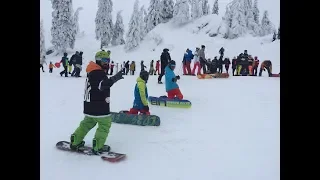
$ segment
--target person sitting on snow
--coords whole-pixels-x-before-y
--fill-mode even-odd
[[[150,115],[148,104],[148,92],[147,87],[146,85],[149,77],[149,73],[146,71],[141,71],[139,76],[136,81],[137,81],[134,91],[134,99],[133,106],[128,113],[129,114],[138,114],[138,113]]]
[[[272,64],[270,60],[266,60],[262,62],[260,67],[259,76],[262,76],[262,71],[263,71],[267,70],[268,72],[268,76],[271,77],[272,75]]]
[[[174,60],[173,60],[169,62],[169,63],[165,69],[165,82],[166,90],[168,97],[168,99],[172,99],[177,98],[181,100],[183,99],[183,96],[181,92],[177,83],[175,82],[180,79],[180,75],[176,76],[173,71],[174,71],[176,64]]]

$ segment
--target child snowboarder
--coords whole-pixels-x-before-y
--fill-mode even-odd
[[[81,122],[79,126],[71,136],[70,139],[70,148],[73,150],[79,150],[79,148],[83,147],[85,143],[83,140],[87,133],[98,123],[98,127],[95,134],[92,145],[92,152],[98,155],[103,152],[109,151],[110,149],[109,145],[104,145],[110,129],[112,120],[110,114],[110,89],[112,85],[121,79],[123,80],[122,71],[113,76],[108,79],[106,69],[109,65],[105,58],[100,59],[102,60],[96,60],[96,62],[91,61],[86,69],[87,77],[85,86],[84,99],[84,113],[85,117]]]
[[[149,73],[146,71],[141,71],[139,76],[136,81],[137,81],[134,91],[134,99],[133,106],[128,113],[129,114],[138,114],[140,111],[140,114],[143,114],[150,115],[148,104],[148,92],[147,87],[146,85],[149,77]]]
[[[68,56],[67,58],[68,54],[66,53],[64,53],[64,55],[61,60],[60,63],[62,63],[64,68],[64,70],[60,72],[60,76],[62,76],[64,73],[66,78],[67,76],[68,78],[68,64],[69,66],[68,61]]]
[[[165,69],[165,82],[166,90],[168,97],[168,99],[172,99],[177,98],[181,100],[183,99],[183,95],[180,90],[178,84],[175,82],[180,79],[180,75],[176,76],[173,71],[174,71],[176,64],[174,60],[171,60]]]
[[[53,72],[53,68],[55,68],[57,67],[53,64],[52,63],[50,60],[49,69],[49,73],[52,73]]]
[[[150,63],[149,75],[153,75],[154,73],[154,61],[153,59]]]
[[[155,76],[157,72],[159,76],[160,72],[160,60],[157,60],[156,65],[156,69],[154,73]]]
[[[144,64],[144,61],[142,59],[141,64],[141,71],[144,71],[146,67]]]
[[[134,75],[135,69],[135,61],[131,61],[133,62],[130,64],[130,74],[133,75]]]

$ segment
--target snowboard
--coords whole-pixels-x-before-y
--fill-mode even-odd
[[[162,106],[166,107],[181,108],[190,108],[192,104],[191,103],[189,100],[169,99],[165,96],[161,97],[157,97],[149,96],[148,100],[151,105]]]
[[[198,79],[205,79],[220,78],[229,78],[229,74],[227,73],[216,73],[214,74],[199,74],[197,75]]]
[[[106,152],[99,154],[101,155],[96,155],[92,153],[91,148],[92,150],[92,147],[86,146],[83,147],[77,151],[70,149],[70,142],[64,141],[58,141],[56,145],[57,149],[64,151],[72,152],[85,155],[92,156],[100,156],[102,160],[112,162],[117,162],[125,158],[126,156],[126,154],[119,153],[115,152]]]
[[[280,77],[280,74],[272,74],[271,78],[272,77]]]
[[[111,112],[112,120],[112,122],[122,124],[127,124],[143,126],[160,126],[160,117],[159,117],[155,115],[150,115],[138,114],[140,115],[128,114],[124,112],[126,111],[121,111],[119,112]]]

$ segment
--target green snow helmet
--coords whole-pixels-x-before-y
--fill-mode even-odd
[[[146,71],[141,71],[140,74],[140,78],[142,79],[147,83],[149,77],[149,73]]]

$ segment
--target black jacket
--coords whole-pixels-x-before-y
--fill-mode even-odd
[[[76,54],[73,54],[70,59],[69,64],[69,65],[73,65],[76,64]]]
[[[121,79],[122,79],[122,71],[121,71],[114,76],[110,78],[108,78],[106,72],[97,64],[92,61],[91,61],[87,67],[86,70],[87,74],[86,85],[85,83],[84,104],[84,114],[94,116],[100,116],[109,115],[110,113],[110,87],[116,82]]]
[[[129,62],[128,60],[125,64],[125,68],[127,68],[128,70],[129,66]]]
[[[63,62],[62,63],[64,67],[68,66],[68,57],[62,57],[61,61],[59,62]]]
[[[75,58],[75,64],[78,64],[82,65],[82,56],[80,55],[76,55]]]
[[[162,53],[160,57],[161,63],[161,69],[165,69],[165,68],[169,63],[171,60],[171,58],[169,52],[165,51],[163,52]]]

